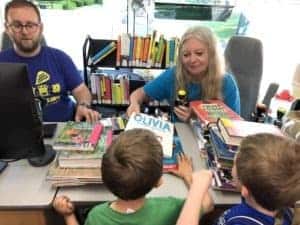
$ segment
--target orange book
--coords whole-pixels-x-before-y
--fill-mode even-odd
[[[116,65],[117,67],[121,65],[121,35],[118,35],[117,46],[116,61]]]

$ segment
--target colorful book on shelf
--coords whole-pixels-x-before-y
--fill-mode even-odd
[[[240,143],[244,137],[255,134],[260,133],[270,133],[275,135],[282,136],[283,134],[279,128],[272,124],[263,123],[259,123],[255,122],[238,120],[233,120],[222,118],[218,120],[217,125],[220,131],[225,142],[226,143],[232,145],[240,145]]]
[[[105,47],[101,49],[93,56],[89,58],[89,60],[88,64],[90,65],[94,65],[101,61],[103,59],[111,53],[117,48],[117,45],[115,41],[111,41],[110,43],[105,46]]]
[[[224,103],[220,100],[207,100],[205,101],[199,100],[195,101],[190,102],[190,106],[199,119],[204,125],[208,125],[210,123],[216,123],[219,117],[220,118],[226,118],[238,120],[243,120],[243,118],[241,117]]]
[[[158,139],[161,143],[162,144],[164,157],[172,157],[173,153],[173,142],[174,126],[171,122],[145,114],[141,113],[133,113],[130,117],[127,123],[125,130],[128,130],[136,128],[140,128],[147,129],[155,133]]]
[[[102,126],[101,123],[92,124],[87,122],[78,122],[68,121],[55,139],[53,146],[55,150],[81,151],[94,151],[95,148],[101,135],[102,130]]]
[[[183,149],[181,144],[180,139],[178,136],[174,136],[173,141],[173,152],[172,157],[164,157],[163,160],[163,171],[165,172],[169,172],[169,171],[178,169],[178,165],[177,158],[178,154],[183,153]]]

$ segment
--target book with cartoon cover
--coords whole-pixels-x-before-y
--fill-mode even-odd
[[[68,121],[55,139],[53,146],[53,149],[57,150],[78,151],[94,151],[102,132],[103,127],[101,123],[96,123],[94,124],[86,122],[80,122]]]

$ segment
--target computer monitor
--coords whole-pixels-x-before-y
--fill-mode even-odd
[[[17,160],[27,158],[30,164],[34,166],[42,166],[51,162],[55,156],[55,151],[49,146],[44,145],[43,138],[42,122],[37,109],[36,99],[34,97],[27,70],[26,64],[16,63],[0,63],[0,158],[8,161],[13,160]]]

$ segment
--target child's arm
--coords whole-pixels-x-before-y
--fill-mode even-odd
[[[192,172],[193,174],[192,162],[191,158],[184,154],[179,154],[177,157],[178,165],[178,169],[170,172],[182,178],[188,187],[189,189],[192,183]],[[213,206],[214,204],[211,196],[208,190],[204,197],[203,201],[202,206],[203,213],[207,213],[213,210]]]
[[[66,225],[79,225],[79,224],[76,217],[74,213],[74,206],[73,204],[68,197],[64,196],[59,196],[54,199],[53,206],[56,211],[63,216],[65,221]]]
[[[209,187],[210,187],[212,178],[212,174],[210,171],[206,170],[200,170],[202,171],[195,172],[192,177],[193,180],[186,200],[179,217],[177,221],[176,225],[187,225],[185,224],[193,225],[197,225],[199,224],[200,216],[201,211],[203,208],[205,197],[207,195]]]

